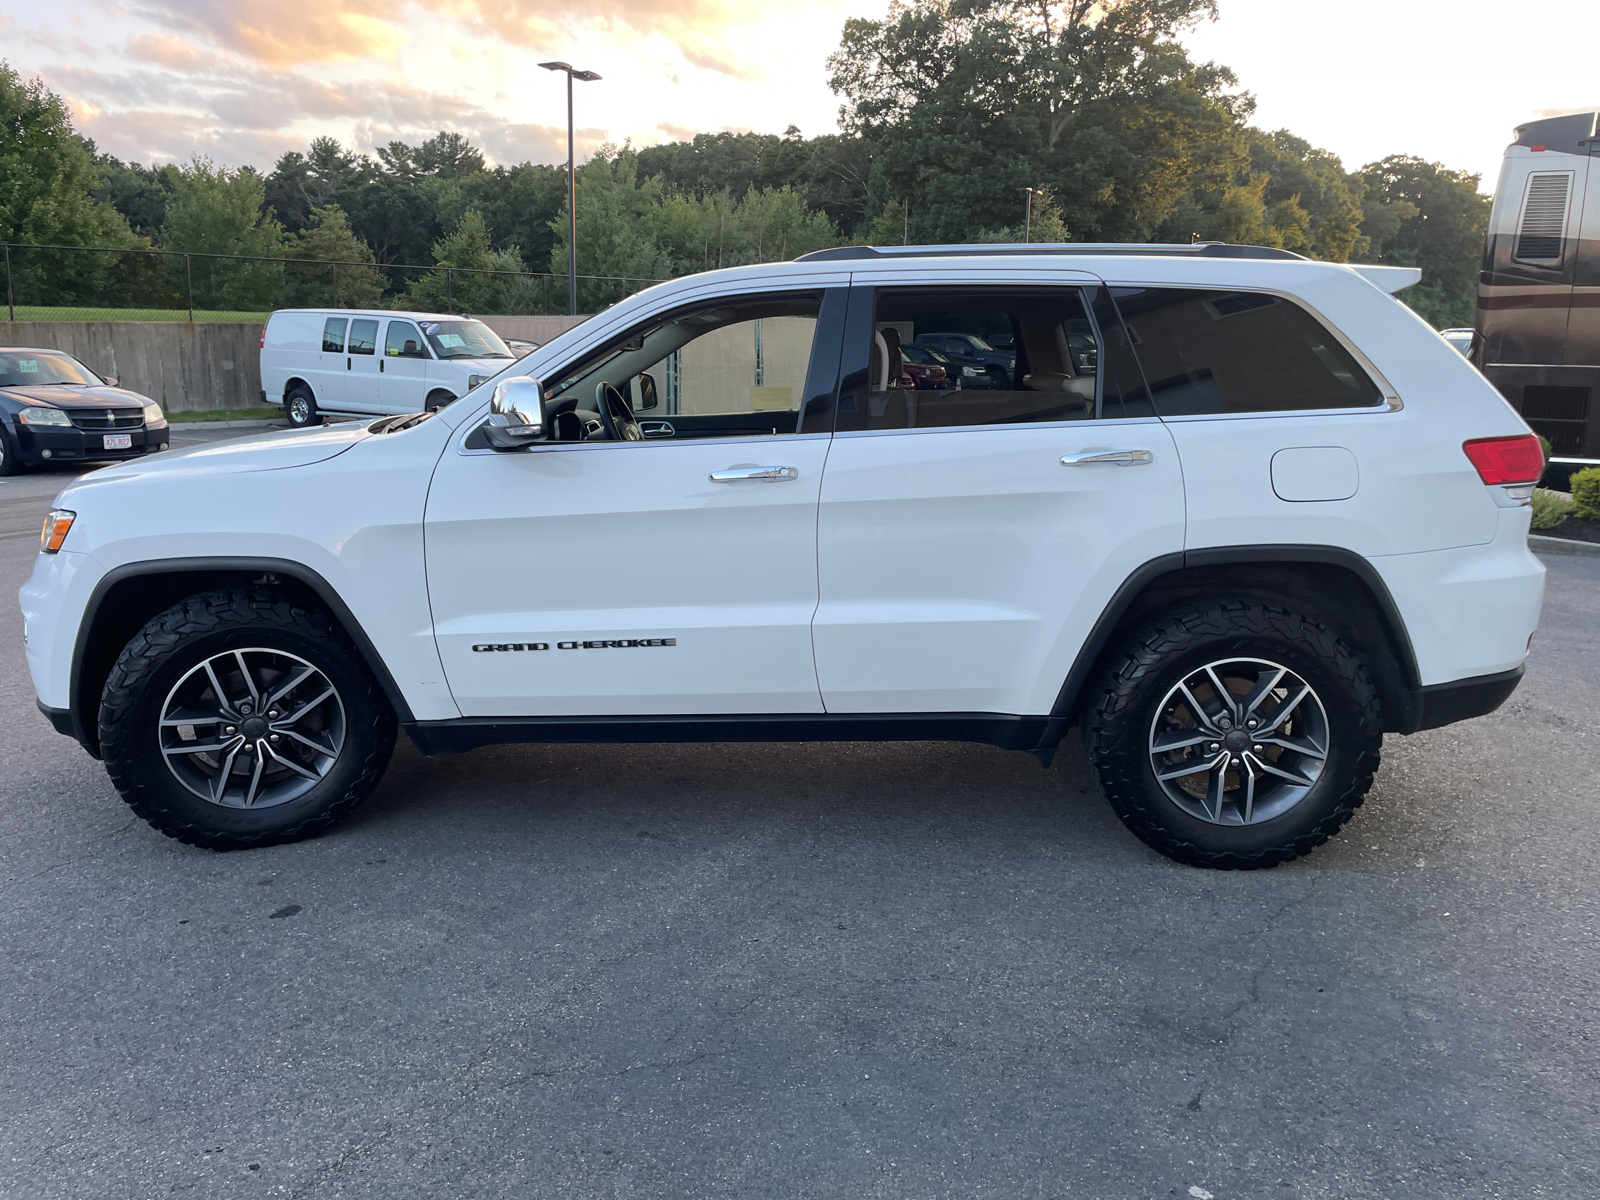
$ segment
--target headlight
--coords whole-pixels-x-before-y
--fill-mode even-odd
[[[1007,369],[1014,369],[1016,364],[1015,358],[1007,359]]]
[[[165,420],[163,411],[158,403],[152,402],[143,406],[143,418],[146,426],[154,426],[164,424]]]
[[[984,375],[985,372],[973,366],[962,366],[962,375],[969,377],[976,377]]]
[[[47,514],[41,533],[41,553],[53,554],[59,551],[75,519],[75,513],[67,510],[54,510]]]
[[[42,426],[63,426],[70,427],[72,423],[70,417],[65,411],[55,408],[30,407],[20,410],[19,419],[23,424]]]
[[[490,376],[482,375],[470,375],[468,383],[468,390],[474,390],[486,382]]]

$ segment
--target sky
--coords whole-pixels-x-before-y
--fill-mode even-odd
[[[825,63],[848,16],[882,17],[884,0],[522,0],[0,0],[0,57],[67,97],[79,129],[112,155],[142,162],[183,161],[198,153],[224,164],[269,167],[280,154],[326,134],[365,152],[394,139],[417,142],[441,129],[464,133],[497,162],[558,161],[566,156],[564,76],[537,67],[555,58],[601,73],[601,81],[575,84],[579,159],[608,141],[646,145],[724,129],[781,133],[792,123],[808,136],[835,130],[839,101],[828,89]],[[1256,125],[1287,129],[1339,155],[1350,169],[1392,153],[1406,153],[1482,174],[1490,192],[1512,127],[1535,117],[1600,106],[1593,0],[1526,0],[1510,9],[1499,0],[1343,0],[1337,7],[1282,0],[1218,0],[1221,17],[1183,35],[1193,57],[1229,65],[1257,100]],[[1501,45],[1529,48],[1503,62],[1489,57]]]

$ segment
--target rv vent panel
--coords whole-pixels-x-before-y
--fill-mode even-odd
[[[1545,263],[1558,262],[1561,258],[1572,178],[1571,173],[1536,173],[1530,177],[1519,228],[1514,257],[1519,260]]]

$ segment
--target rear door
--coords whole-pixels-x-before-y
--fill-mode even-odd
[[[346,400],[347,369],[345,347],[349,318],[340,316],[329,316],[324,319],[321,335],[321,347],[317,357],[317,373],[312,385],[316,403],[322,408],[338,411]]]
[[[1130,353],[1116,330],[1105,330],[1096,309],[1109,311],[1097,280],[1077,272],[1008,272],[999,267],[991,283],[922,273],[855,275],[838,420],[821,494],[818,541],[820,603],[813,630],[819,681],[827,711],[846,713],[960,712],[1041,715],[1050,712],[1079,648],[1121,583],[1143,563],[1183,548],[1183,479],[1171,436],[1153,415]],[[1013,389],[909,391],[897,387],[891,327],[903,343],[929,332],[1014,333],[1018,340],[1017,382]],[[1087,339],[1099,347],[1102,378],[1093,365],[1080,369],[1071,345]]]
[[[346,378],[345,399],[340,411],[375,415],[383,411],[379,406],[380,360],[376,354],[379,325],[378,319],[357,317],[351,320],[346,349]]]

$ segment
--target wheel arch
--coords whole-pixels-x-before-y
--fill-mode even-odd
[[[304,388],[312,397],[315,402],[316,392],[309,381],[299,376],[290,376],[285,382],[282,395],[286,401],[289,393],[299,388]]]
[[[356,648],[402,722],[413,721],[412,713],[380,654],[336,589],[314,570],[289,560],[243,557],[206,557],[130,563],[109,571],[95,586],[80,622],[70,669],[69,731],[92,756],[100,757],[97,711],[100,693],[122,648],[148,620],[189,595],[229,587],[266,585],[282,588],[325,610]]]
[[[1317,545],[1242,545],[1199,549],[1160,556],[1141,565],[1119,587],[1082,646],[1054,704],[1038,751],[1047,754],[1080,714],[1085,691],[1122,638],[1143,619],[1174,604],[1216,595],[1248,595],[1278,602],[1291,601],[1325,623],[1360,652],[1381,698],[1386,732],[1414,732],[1419,726],[1420,673],[1405,623],[1386,584],[1370,562],[1347,548]]]

